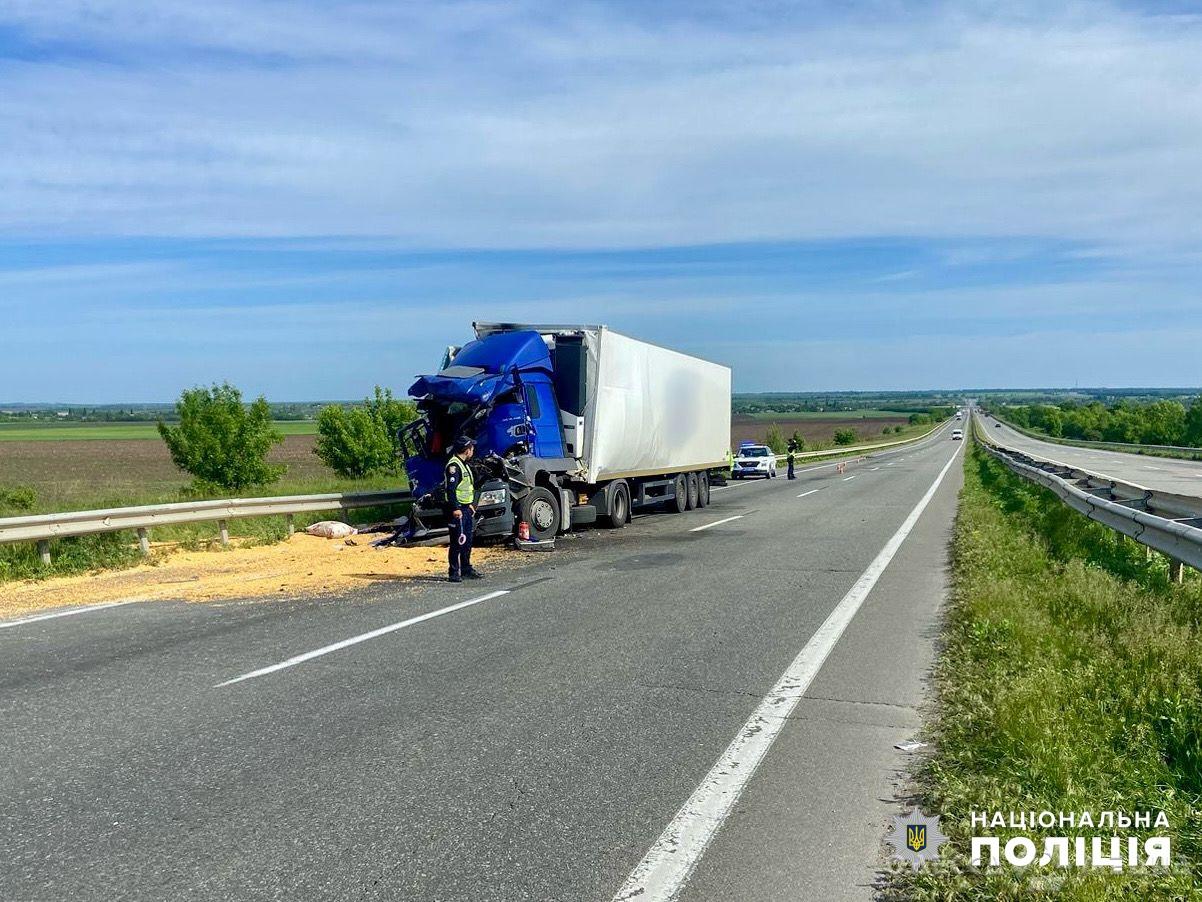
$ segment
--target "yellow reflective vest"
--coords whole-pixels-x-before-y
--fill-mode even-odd
[[[455,501],[461,505],[469,505],[475,502],[475,493],[472,472],[465,462],[454,455],[448,460],[444,473],[448,486],[451,481],[451,465],[457,465],[460,471],[459,480],[455,488]]]

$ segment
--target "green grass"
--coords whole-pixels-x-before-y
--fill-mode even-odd
[[[1202,582],[1195,573],[1181,586],[1170,584],[1164,559],[1062,505],[1050,492],[1020,479],[975,447],[966,459],[965,483],[953,543],[953,593],[937,675],[939,713],[929,732],[935,750],[917,775],[917,800],[926,812],[939,814],[954,845],[938,864],[913,872],[896,869],[887,880],[887,895],[897,899],[1193,899],[1202,897],[1202,828],[1197,810],[1202,789]],[[1169,870],[1028,867],[968,868],[970,811],[1158,810],[1169,816],[1174,866]],[[1020,832],[976,830],[1006,839]],[[1085,830],[1080,835],[1112,835],[1112,830]],[[1045,835],[1072,835],[1056,828]]]
[[[61,441],[74,440],[161,439],[154,423],[56,423],[47,421],[39,424],[22,423],[16,424],[0,424],[0,441]],[[283,435],[316,435],[317,423],[312,421],[277,421],[274,425]]]

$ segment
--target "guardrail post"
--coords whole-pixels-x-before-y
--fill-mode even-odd
[[[137,528],[137,533],[141,552],[143,556],[150,556],[150,546],[148,532],[148,528]]]
[[[37,542],[37,549],[42,565],[47,566],[51,565],[50,541],[44,539]]]
[[[286,521],[287,535],[289,536],[293,535],[295,531],[294,518],[294,514],[286,514]]]
[[[1176,584],[1182,584],[1184,580],[1184,567],[1183,562],[1170,558],[1169,563],[1169,573],[1170,581]]]
[[[218,521],[221,543],[223,547],[227,547],[229,543],[228,522],[223,519]]]

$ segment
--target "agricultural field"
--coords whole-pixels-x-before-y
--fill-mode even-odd
[[[0,486],[26,486],[37,492],[36,511],[72,509],[176,501],[191,479],[174,466],[166,446],[156,435],[154,440],[132,438],[77,439],[60,441],[14,440],[0,442]],[[296,491],[335,491],[340,480],[313,455],[314,435],[292,435],[270,453],[271,460],[289,466],[284,479],[270,489],[272,493]],[[107,427],[80,427],[99,431]]]
[[[19,423],[0,423],[0,442],[15,442],[133,440],[160,439],[155,423],[88,423],[70,422],[60,423],[50,422],[36,423],[23,422]],[[277,421],[274,425],[283,435],[316,435],[316,421]]]
[[[863,442],[894,439],[893,430],[898,427],[905,427],[907,435],[913,432],[908,426],[908,414],[883,411],[858,411],[854,413],[841,412],[836,414],[794,413],[765,416],[755,415],[737,415],[732,418],[732,442],[736,446],[743,441],[764,441],[768,430],[774,423],[786,439],[796,430],[802,435],[809,449],[832,444],[835,431],[843,429],[854,429]],[[886,427],[891,427],[888,435],[881,432]],[[921,426],[914,429],[925,430],[930,426]]]

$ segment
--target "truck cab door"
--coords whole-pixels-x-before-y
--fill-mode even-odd
[[[546,458],[560,458],[564,456],[560,414],[552,385],[548,382],[533,381],[525,383],[524,388],[527,410],[534,429],[534,452],[536,456]]]

